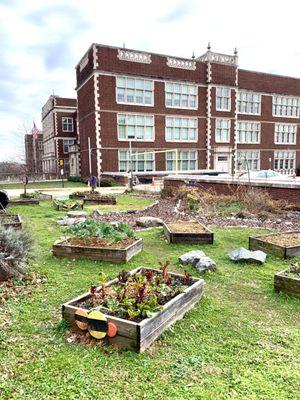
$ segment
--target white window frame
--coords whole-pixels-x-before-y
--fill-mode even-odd
[[[238,90],[237,97],[237,112],[238,114],[255,115],[261,115],[261,95],[260,93],[243,90]],[[259,98],[259,102],[258,112],[254,112],[242,111],[240,109],[241,102],[252,103],[258,103],[253,101],[253,96],[258,96]],[[243,95],[247,96],[247,99],[245,100],[240,99],[240,95],[241,96]],[[252,96],[252,101],[250,101],[248,100],[248,96]],[[247,109],[247,104],[246,107]]]
[[[75,139],[73,139],[63,138],[63,153],[65,154],[69,154],[69,147],[75,143]],[[68,142],[68,150],[66,153],[65,148],[65,142]],[[73,143],[70,143],[71,142]]]
[[[238,120],[237,123],[236,139],[238,144],[260,144],[261,136],[261,123],[256,121],[250,121]],[[246,139],[250,132],[250,136],[251,136],[251,132],[257,132],[258,134],[258,140],[256,141],[246,140],[240,140],[240,132],[245,132],[244,135]],[[246,129],[244,130],[242,130],[238,127],[240,127],[240,124],[246,124]],[[259,129],[255,130],[251,130],[251,126],[253,125],[257,125]],[[251,125],[250,126],[250,127],[247,126]]]
[[[118,113],[117,116],[117,125],[118,137],[118,141],[125,141],[132,140],[140,142],[154,142],[155,140],[155,119],[153,114],[122,113]],[[144,136],[146,127],[151,126],[146,124],[146,118],[152,118],[152,138],[150,139],[141,139],[137,137],[137,129],[139,126],[143,126],[144,128]],[[119,124],[119,117],[121,117],[122,116],[126,117],[125,118],[125,126],[126,138],[121,138],[120,136],[120,132],[119,128],[122,124]],[[129,137],[128,132],[128,126],[134,126],[134,137]],[[144,119],[144,123],[143,125],[139,125],[138,122],[138,117],[143,117]],[[131,117],[135,119],[135,124],[133,125],[129,124],[128,121]]]
[[[62,117],[62,131],[65,132],[74,132],[74,118],[72,117]],[[64,129],[64,124],[68,125],[67,126],[71,125],[72,129]],[[68,121],[63,121],[66,120]]]
[[[146,149],[137,149],[139,150],[134,149],[133,151],[132,149],[132,163],[134,166],[133,170],[135,174],[136,173],[155,172],[156,168],[155,167],[155,152],[150,149],[144,150]],[[118,152],[118,168],[119,172],[126,172],[126,173],[130,171],[131,164],[130,155],[130,149],[125,148],[123,149],[119,149]],[[154,169],[149,170],[148,171],[146,167],[143,171],[139,171],[137,168],[139,161],[144,163],[144,167],[145,166],[147,162],[152,162],[153,168]],[[126,162],[126,169],[125,171],[121,170],[120,166],[122,162]],[[140,155],[138,154],[142,152],[144,159],[142,160],[137,158],[133,158],[136,156],[134,155]],[[126,156],[125,160],[120,159],[120,155],[122,152],[126,152]],[[143,154],[143,153],[145,153],[148,152],[147,154]]]
[[[184,82],[169,81],[165,81],[165,106],[166,108],[177,109],[182,109],[197,110],[198,108],[198,85]],[[173,95],[178,92],[171,91],[173,92],[167,90],[167,85],[178,85],[180,86],[180,91],[179,95],[180,97],[179,102],[180,100],[180,105],[167,105],[167,93],[171,93]],[[195,106],[193,107],[187,106],[183,106],[181,105],[182,101],[180,96],[185,95],[189,96],[191,95],[195,96]],[[195,94],[191,93],[182,93],[182,90],[183,86],[192,87],[196,88],[195,89]]]
[[[276,171],[280,171],[284,172],[293,173],[296,167],[296,150],[275,150],[274,153],[274,170]],[[292,159],[293,161],[293,166],[288,165],[288,168],[286,168],[286,162],[287,160],[290,165]],[[293,157],[290,157],[290,154],[293,154]],[[281,160],[283,164],[282,168],[281,166]],[[277,162],[277,169],[276,166],[276,160]]]
[[[198,118],[196,117],[186,117],[170,115],[166,115],[165,118],[165,141],[168,142],[181,142],[196,143],[198,140]],[[182,139],[182,133],[183,129],[187,129],[187,130],[191,129],[195,130],[195,139]],[[178,129],[180,138],[178,139],[174,139],[174,135],[175,129]],[[169,139],[168,136],[167,132],[168,128],[172,129],[172,139]],[[168,120],[172,120],[172,124],[171,125],[167,125]],[[179,125],[176,125],[176,120],[180,120],[180,121]],[[187,122],[187,126],[184,125],[183,122],[185,119]],[[194,126],[190,126],[191,121],[195,122],[194,123]],[[187,132],[187,133],[189,137],[189,132]]]
[[[292,145],[296,145],[297,137],[297,124],[276,123],[275,123],[274,128],[274,143],[277,144]],[[282,140],[284,141],[277,140],[277,137],[280,136],[287,138],[288,135],[293,135],[294,140],[292,141]],[[289,131],[291,127],[295,131],[293,132]],[[280,132],[279,133],[280,128],[281,127],[284,129]]]
[[[238,149],[237,152],[236,156],[237,162],[237,171],[246,171],[249,169],[247,168],[240,168],[238,164],[239,158],[240,160],[239,153],[243,153],[246,157],[247,161],[251,161],[251,167],[254,160],[257,160],[257,169],[249,168],[250,171],[259,171],[260,169],[260,150],[258,149]],[[258,153],[258,158],[253,158],[247,159],[247,155],[247,154],[251,154],[249,153]],[[243,163],[245,163],[245,157],[243,157],[242,160]]]
[[[149,107],[153,107],[154,105],[154,80],[152,79],[147,79],[134,76],[117,75],[115,78],[115,85],[116,103],[119,104],[132,105],[136,106]],[[149,91],[152,93],[151,99],[151,103],[144,103],[146,102],[141,103],[124,101],[119,101],[118,98],[118,81],[119,77],[121,79],[125,79],[125,94],[124,96],[126,100],[126,94],[127,90],[134,90],[134,94],[138,90],[142,90],[143,92],[143,99],[145,99],[144,94],[144,92]],[[136,81],[140,81],[147,82],[151,82],[151,89],[148,90],[144,88],[145,89],[140,89],[136,87]],[[134,89],[130,88],[127,87],[127,81],[131,79],[131,80],[134,80]],[[134,95],[134,98],[136,98],[136,95]]]
[[[227,118],[216,118],[215,121],[215,142],[218,143],[230,143],[231,125],[231,119]],[[218,131],[220,129],[222,130],[220,131],[226,130],[224,129],[228,130],[228,135],[227,140],[221,140],[217,139]],[[229,124],[228,128],[224,128],[223,125],[224,121],[229,122]],[[222,126],[221,128],[218,128],[218,121],[222,121]],[[222,134],[221,135],[222,137]]]
[[[216,110],[219,111],[231,112],[231,88],[219,86],[218,85],[215,89],[216,93],[215,94]],[[223,105],[224,99],[228,99],[228,108],[223,107]],[[222,99],[221,100],[221,107],[218,107],[218,98]],[[227,91],[229,92],[228,96],[226,96],[222,93],[225,91]],[[222,91],[221,92],[221,96],[218,95],[218,90]]]
[[[198,168],[198,151],[195,149],[181,149],[179,150],[178,151],[178,171],[196,171]],[[165,171],[169,172],[171,171],[175,171],[176,169],[176,164],[175,166],[176,161],[176,157],[175,152],[166,152],[165,155]],[[187,154],[194,153],[196,157],[191,159],[189,154],[187,159],[181,158],[183,157],[183,153],[189,153]],[[188,163],[188,169],[182,169],[182,163],[184,162],[187,161]],[[195,169],[190,169],[190,163],[192,162],[195,161]],[[172,162],[173,166],[171,170],[167,168],[168,162]]]
[[[273,117],[286,118],[299,118],[300,98],[299,98],[295,96],[287,96],[277,95],[273,95],[272,98],[272,115]],[[297,107],[297,115],[289,115],[280,113],[278,114],[276,113],[277,107],[281,107],[281,108],[285,107],[286,112],[288,107]],[[293,103],[294,99],[297,103],[297,105],[292,105],[282,104],[284,99],[284,102],[291,100]],[[279,104],[275,103],[275,99],[279,99],[280,97],[281,101],[281,104]]]

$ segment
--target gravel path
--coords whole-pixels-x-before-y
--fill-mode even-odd
[[[275,219],[263,221],[254,217],[241,219],[233,216],[229,217],[211,216],[206,216],[196,213],[185,213],[174,199],[159,199],[158,204],[147,210],[124,212],[105,213],[99,216],[99,220],[112,222],[121,220],[136,228],[136,219],[143,216],[150,216],[160,218],[169,224],[181,220],[185,221],[190,220],[196,220],[208,226],[227,227],[251,227],[269,229],[273,229],[281,231],[296,230],[300,230],[300,213],[296,212],[291,212],[284,216],[274,216]]]

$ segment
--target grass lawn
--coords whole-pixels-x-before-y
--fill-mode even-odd
[[[32,262],[31,270],[46,278],[44,282],[31,287],[32,294],[18,294],[5,302],[0,319],[0,399],[106,399],[189,399],[210,400],[229,399],[274,400],[299,399],[300,387],[300,301],[273,293],[273,277],[275,272],[283,269],[289,262],[270,257],[263,266],[229,263],[227,252],[241,245],[247,247],[249,235],[260,230],[236,228],[215,229],[215,244],[200,247],[217,262],[218,269],[216,273],[205,275],[205,295],[202,301],[182,319],[164,333],[147,352],[140,354],[110,349],[106,354],[95,347],[67,343],[60,313],[60,305],[87,290],[92,283],[97,283],[97,275],[102,271],[114,278],[121,268],[131,269],[140,265],[157,267],[158,260],[170,259],[173,271],[183,272],[183,268],[177,262],[178,256],[187,250],[196,249],[194,245],[168,245],[164,239],[162,229],[153,229],[139,234],[144,240],[144,250],[126,265],[80,260],[54,259],[50,251],[52,243],[60,236],[60,229],[54,220],[63,213],[54,211],[49,203],[42,202],[40,206],[17,206],[10,210],[19,212],[36,239],[36,259]],[[186,269],[194,275],[199,275],[192,267]]]
[[[29,182],[27,186],[27,189],[37,189],[56,188],[62,188],[62,182],[60,181],[49,181],[47,182]],[[11,189],[23,189],[24,187],[23,183],[4,183],[6,184],[1,183],[0,186],[0,190],[2,189],[6,190]],[[64,181],[64,187],[67,188],[87,187],[87,185],[81,182],[76,182]]]

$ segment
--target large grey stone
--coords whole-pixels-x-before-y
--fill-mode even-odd
[[[62,226],[70,226],[78,224],[86,220],[84,219],[86,218],[71,218],[67,216],[63,217],[62,217],[57,220],[57,224],[58,224]]]
[[[140,217],[136,219],[136,224],[141,227],[147,227],[145,228],[152,227],[162,225],[163,223],[162,219],[150,216],[146,216],[144,217]]]
[[[83,211],[79,211],[81,210],[77,211],[68,211],[67,216],[71,218],[87,218],[89,214],[87,212]]]
[[[207,256],[202,256],[204,257],[201,257],[195,266],[196,268],[199,272],[212,271],[212,272],[216,271],[216,264],[211,258]]]
[[[261,263],[261,264],[265,262],[267,254],[264,252],[259,250],[253,251],[241,247],[234,250],[228,254],[229,258],[233,261],[237,261],[235,262],[241,261],[256,262]]]
[[[184,265],[191,264],[194,266],[196,265],[199,260],[203,257],[205,257],[205,253],[203,251],[199,250],[193,250],[191,251],[186,253],[180,256],[179,259],[180,264]]]

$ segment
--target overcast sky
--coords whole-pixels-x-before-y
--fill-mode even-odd
[[[253,0],[249,1],[233,0],[98,0],[0,0],[0,161],[15,159],[19,160],[24,152],[23,136],[26,130],[31,129],[33,118],[41,129],[41,108],[51,93],[63,96],[75,96],[75,66],[91,43],[95,42],[122,47],[123,43],[130,48],[185,57],[191,57],[193,50],[197,57],[206,51],[207,42],[211,41],[213,51],[231,54],[236,46],[239,52],[239,67],[247,69],[300,77],[300,47],[298,43],[300,0]]]

